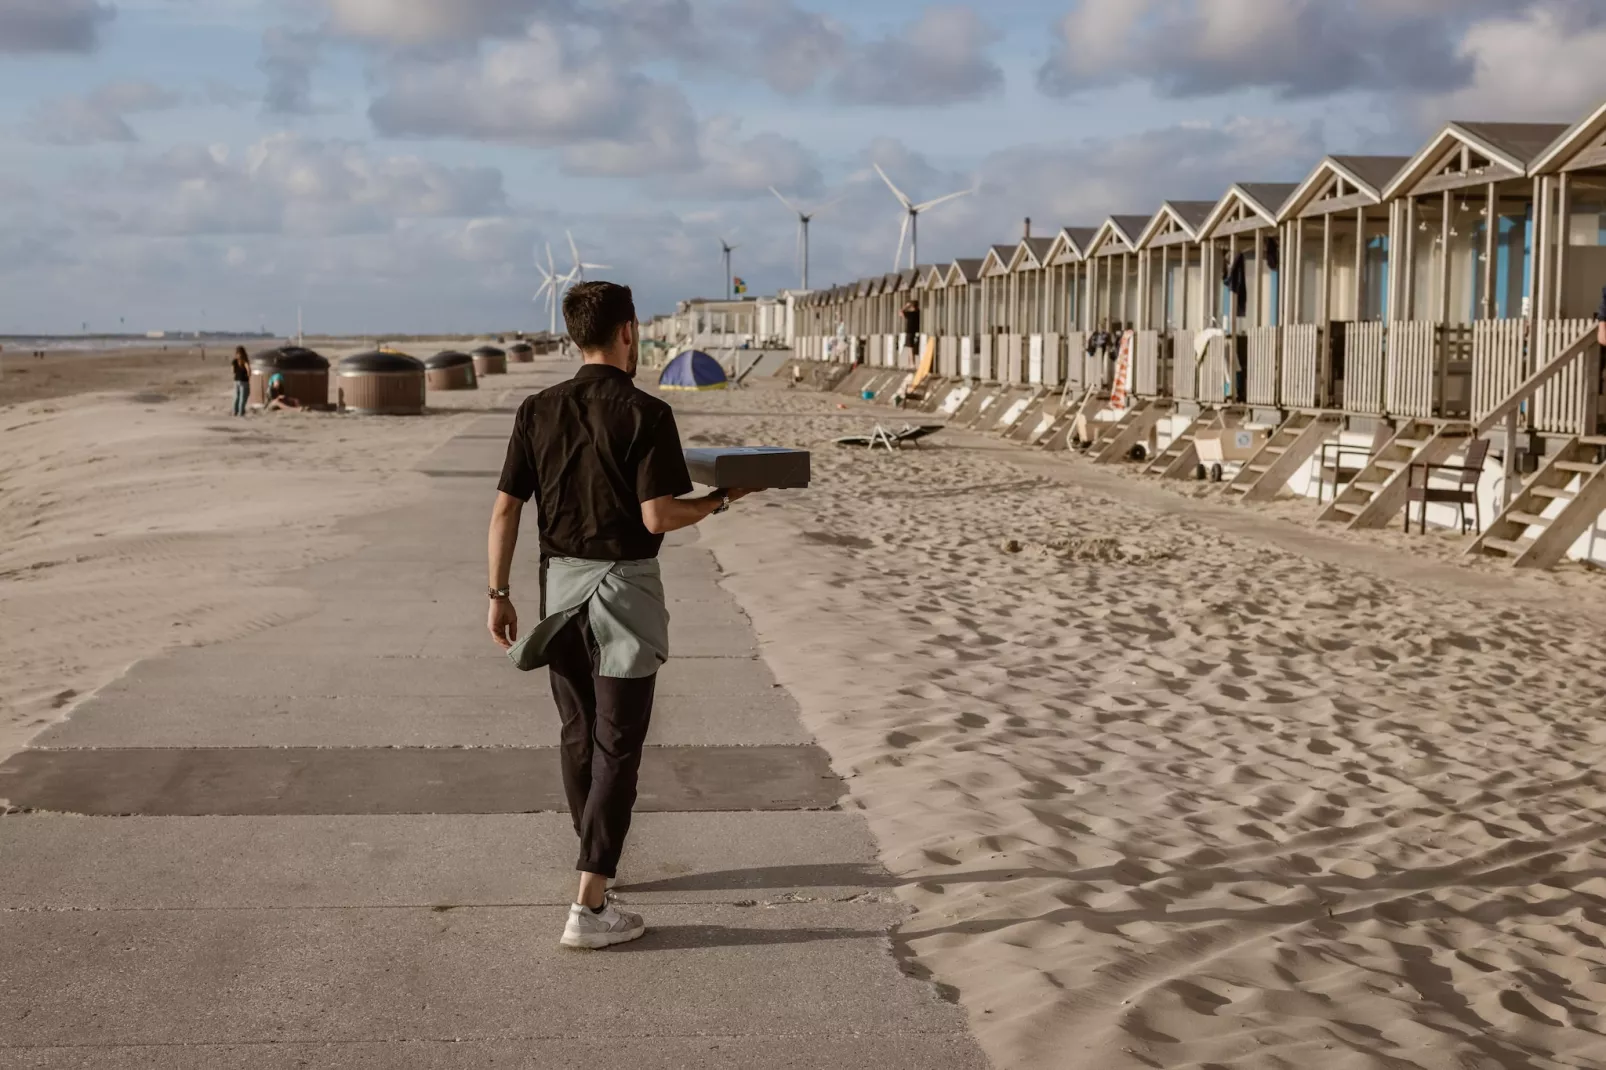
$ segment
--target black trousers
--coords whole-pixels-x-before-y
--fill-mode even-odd
[[[581,850],[575,869],[614,878],[631,822],[641,758],[652,710],[656,678],[620,679],[597,676],[597,646],[584,609],[551,643],[549,670],[552,692],[561,720],[561,759],[563,783]]]

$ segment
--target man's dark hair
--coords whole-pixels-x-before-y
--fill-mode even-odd
[[[632,293],[629,287],[605,281],[581,282],[566,293],[563,303],[564,318],[569,336],[582,351],[594,351],[604,349],[613,342],[622,327],[635,321],[636,315]]]

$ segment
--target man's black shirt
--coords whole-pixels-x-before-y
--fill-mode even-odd
[[[541,555],[598,560],[638,560],[656,557],[664,538],[645,529],[639,504],[661,497],[686,495],[693,489],[670,405],[637,389],[629,375],[609,365],[586,364],[569,380],[526,399],[518,411],[498,489],[525,502],[537,501]]]

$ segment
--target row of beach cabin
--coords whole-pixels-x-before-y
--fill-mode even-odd
[[[1120,394],[1162,402],[1183,422],[1213,408],[1230,407],[1275,428],[1297,413],[1321,414],[1344,430],[1382,440],[1377,428],[1410,429],[1414,443],[1443,431],[1503,441],[1504,506],[1543,459],[1601,433],[1602,393],[1597,315],[1606,315],[1606,108],[1605,103],[1579,124],[1451,122],[1413,157],[1328,156],[1299,184],[1240,181],[1215,202],[1169,201],[1145,216],[1124,214],[991,248],[981,257],[916,268],[792,297],[793,348],[803,359],[884,367],[914,367],[918,353],[934,353],[934,373],[945,380],[1027,387],[1068,396],[1120,386]],[[918,352],[903,346],[901,311],[912,299],[922,310]]]

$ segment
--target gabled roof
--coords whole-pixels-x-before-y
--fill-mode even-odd
[[[903,292],[913,289],[920,276],[921,268],[915,267],[899,272],[896,292]]]
[[[1606,103],[1602,103],[1594,112],[1568,129],[1558,137],[1541,153],[1531,161],[1529,171],[1530,176],[1557,172],[1563,168],[1571,158],[1594,144],[1606,134]]]
[[[1235,205],[1240,205],[1252,212],[1267,226],[1276,226],[1281,208],[1299,186],[1291,183],[1235,183],[1216,205],[1199,230],[1200,238],[1211,238],[1223,225]]]
[[[1137,246],[1142,247],[1150,243],[1158,234],[1168,220],[1173,220],[1190,239],[1197,239],[1201,227],[1216,205],[1212,202],[1192,201],[1166,201],[1162,205],[1137,237]]]
[[[1153,216],[1123,215],[1112,215],[1097,230],[1094,237],[1085,251],[1085,255],[1103,255],[1105,247],[1118,242],[1119,248],[1115,251],[1128,251],[1137,249],[1138,238],[1146,228]]]
[[[875,288],[879,286],[881,277],[867,278],[859,280],[856,286],[856,296],[860,298],[866,297],[875,292]]]
[[[1022,240],[1015,248],[1008,265],[1010,271],[1041,268],[1047,264],[1046,257],[1055,240],[1050,237],[1029,237]]]
[[[1285,200],[1278,210],[1278,221],[1283,222],[1295,217],[1318,198],[1326,187],[1336,178],[1346,184],[1368,204],[1380,204],[1383,199],[1383,190],[1408,162],[1408,158],[1393,156],[1345,156],[1326,156]]]
[[[1097,233],[1098,228],[1090,227],[1069,226],[1061,228],[1046,256],[1050,263],[1068,263],[1082,260]]]
[[[924,289],[941,288],[946,285],[946,269],[940,265],[926,265],[921,270],[920,280],[917,286]]]
[[[1391,200],[1424,181],[1446,152],[1458,144],[1464,145],[1514,174],[1506,177],[1527,176],[1530,165],[1568,131],[1564,124],[1542,123],[1505,123],[1451,122],[1424,146],[1394,178],[1384,191],[1384,199]]]
[[[1007,273],[1016,247],[1012,245],[993,245],[989,249],[982,262],[981,275],[986,276],[1000,275]]]
[[[970,284],[977,282],[981,276],[981,271],[984,261],[978,258],[961,258],[954,261],[948,270],[947,277],[947,286]]]

